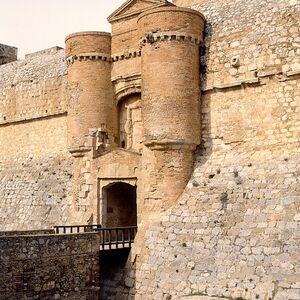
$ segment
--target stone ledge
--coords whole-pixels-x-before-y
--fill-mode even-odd
[[[245,79],[238,81],[234,81],[226,83],[220,84],[216,84],[209,86],[200,88],[202,92],[206,92],[221,89],[226,89],[236,87],[241,87],[244,85],[250,85],[257,84],[261,85],[263,84],[260,79],[263,78],[269,78],[274,77],[279,81],[284,81],[291,80],[290,76],[291,77],[295,76],[300,75],[300,70],[295,70],[284,73],[276,71],[264,72],[259,72],[256,77]]]
[[[37,120],[42,119],[54,117],[65,115],[67,114],[67,111],[60,111],[62,112],[57,112],[41,115],[34,116],[26,118],[17,118],[13,120],[9,121],[0,121],[0,127],[5,126],[7,126],[15,124],[24,122],[28,122]]]
[[[151,44],[156,42],[163,41],[172,41],[185,42],[189,42],[193,44],[200,45],[202,41],[202,38],[198,36],[191,34],[183,32],[172,31],[168,31],[166,32],[160,32],[156,33],[150,32],[145,34],[145,35],[141,40],[140,44],[140,48],[144,47],[147,43]]]
[[[111,59],[113,62],[120,61],[125,59],[129,59],[139,57],[141,56],[141,51],[139,50],[132,50],[134,51],[127,52],[120,55],[116,55],[111,58]]]
[[[88,60],[97,61],[111,62],[111,57],[106,54],[100,53],[96,53],[96,52],[94,53],[82,53],[75,55],[67,57],[66,60],[68,65],[72,64],[76,61]]]
[[[243,80],[230,82],[222,84],[216,84],[212,86],[209,86],[205,88],[200,89],[204,92],[211,91],[216,89],[216,90],[220,89],[224,89],[236,87],[240,87],[245,84],[260,84],[260,82],[259,78],[248,78],[250,79],[245,79]]]

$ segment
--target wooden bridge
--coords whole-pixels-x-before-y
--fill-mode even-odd
[[[55,232],[57,234],[67,234],[78,233],[95,232],[99,232],[100,236],[100,250],[103,251],[118,249],[132,248],[131,247],[137,232],[137,226],[121,227],[108,227],[103,228],[99,223],[95,225],[83,225],[69,226],[71,225],[63,226],[54,226]]]

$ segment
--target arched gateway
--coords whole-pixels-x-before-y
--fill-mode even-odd
[[[106,205],[106,211],[103,211],[103,222],[105,222],[107,227],[118,227],[137,226],[137,214],[136,191],[136,186],[127,183],[121,182],[117,182],[108,185],[104,187],[102,192],[103,196],[103,201]]]

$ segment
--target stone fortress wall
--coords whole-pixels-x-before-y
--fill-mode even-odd
[[[299,213],[300,127],[300,54],[299,41],[300,1],[173,1],[174,3],[194,8],[204,13],[207,23],[201,59],[202,89],[201,105],[202,117],[202,143],[197,152],[193,175],[183,194],[171,209],[157,216],[156,220],[142,228],[133,249],[124,283],[128,291],[135,294],[135,299],[225,299],[300,299],[299,241],[300,217]]]
[[[1,256],[0,263],[1,270],[0,279],[1,284],[0,291],[0,299],[5,300],[9,299],[13,300],[22,299],[74,299],[79,300],[94,299],[98,299],[99,279],[99,235],[96,233],[92,233],[57,235],[44,231],[29,232],[23,231],[6,233],[0,232],[0,252]]]
[[[65,223],[70,205],[70,182],[72,175],[71,162],[65,159],[68,158],[66,134],[67,93],[66,78],[66,66],[63,49],[56,47],[50,49],[27,55],[25,59],[16,61],[0,66],[0,184],[0,211],[0,226],[1,230],[34,229],[47,228],[58,223]]]
[[[150,218],[139,224],[139,231],[122,279],[116,278],[119,288],[112,292],[127,297],[131,295],[138,299],[178,299],[193,295],[203,299],[299,299],[300,284],[299,247],[299,181],[300,159],[299,155],[300,127],[300,42],[299,37],[300,3],[296,0],[211,1],[207,0],[185,1],[174,0],[174,4],[190,7],[204,14],[206,21],[204,42],[200,43],[201,121],[201,145],[197,148],[192,177],[187,169],[177,181],[173,171],[179,168],[183,157],[190,161],[189,154],[167,155],[176,152],[151,151],[143,145],[132,149],[144,152],[154,164],[144,163],[144,174],[150,174],[143,183],[151,191],[154,200],[160,183],[164,192],[185,190],[178,200],[167,202],[162,213],[151,201],[138,214],[151,214]],[[70,221],[74,205],[71,177],[75,175],[78,189],[75,193],[79,209],[75,220],[86,220],[95,210],[98,195],[93,186],[112,183],[110,178],[126,178],[129,183],[136,182],[137,172],[135,168],[127,169],[126,160],[137,166],[140,162],[139,154],[132,155],[127,151],[119,150],[97,157],[97,150],[78,159],[69,159],[67,135],[67,87],[66,67],[62,50],[52,49],[29,57],[24,61],[17,61],[0,67],[1,92],[0,97],[1,114],[0,133],[1,150],[0,163],[0,204],[1,230],[46,227]],[[136,43],[139,38],[126,32],[115,15],[112,42],[112,78],[116,101],[134,94],[128,103],[136,108],[141,108],[140,99],[135,98],[141,91],[141,77],[137,70],[143,60],[143,51],[151,51],[149,44],[162,52],[172,43],[177,43],[175,34],[161,38],[156,37],[155,28],[150,28],[152,35],[146,35],[146,43],[141,50]],[[95,132],[85,129],[79,133],[89,139],[91,146],[95,141]],[[164,177],[155,176],[157,168],[166,173]],[[81,69],[84,73],[89,62],[83,59]],[[179,52],[183,57],[188,52],[180,48]],[[70,94],[78,96],[77,86]],[[155,127],[160,120],[149,124]],[[129,27],[131,18],[125,19]],[[85,140],[81,138],[81,146],[85,145]],[[106,178],[97,178],[104,173]],[[170,57],[164,57],[169,64]],[[155,132],[156,139],[161,132]],[[153,69],[163,67],[158,64]],[[186,72],[186,78],[192,75]]]

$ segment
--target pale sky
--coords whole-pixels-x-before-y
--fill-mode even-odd
[[[110,31],[110,25],[106,20],[109,15],[122,4],[126,0],[0,0],[0,43],[18,47],[18,57],[23,58],[25,54],[56,46],[64,47],[64,40],[67,35],[79,31]]]

